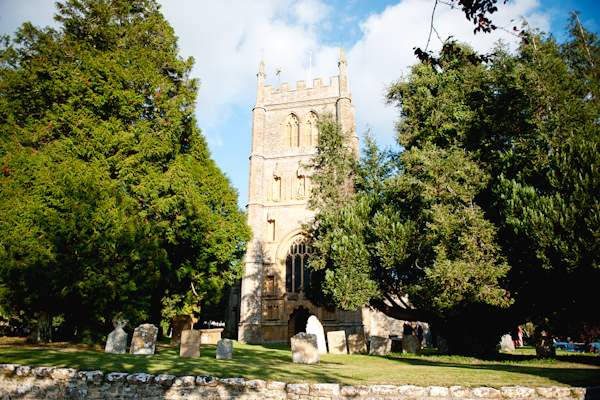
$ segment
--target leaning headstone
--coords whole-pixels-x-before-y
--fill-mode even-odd
[[[502,336],[500,343],[501,351],[515,351],[514,343],[513,342],[512,337],[510,334],[506,334]]]
[[[317,338],[315,334],[310,334],[302,332],[297,334],[290,339],[291,343],[292,357],[293,363],[316,364],[320,362],[320,358],[318,352]]]
[[[349,354],[367,354],[367,347],[365,338],[363,334],[352,334],[348,336],[347,341]]]
[[[232,341],[229,339],[222,339],[217,343],[216,358],[217,359],[232,359]]]
[[[181,332],[180,347],[180,357],[200,357],[200,342],[201,332],[198,330],[193,330],[189,329]]]
[[[172,320],[172,328],[170,344],[172,346],[178,346],[181,342],[181,335],[184,330],[188,330],[192,329],[192,317],[188,315],[175,315]]]
[[[370,355],[380,356],[384,356],[388,355],[391,351],[391,345],[392,339],[388,338],[376,336],[372,336],[371,339],[370,351]]]
[[[312,314],[308,319],[306,326],[306,333],[314,334],[317,336],[318,350],[318,354],[327,354],[327,347],[323,327],[321,323],[317,317]]]
[[[143,324],[135,328],[133,335],[130,350],[130,354],[154,354],[155,350],[158,331],[157,327],[151,324]]]
[[[107,341],[105,347],[105,353],[116,354],[126,354],[127,334],[122,328],[129,322],[125,319],[113,319],[113,324],[115,328],[108,336]]]
[[[327,334],[327,340],[329,348],[329,354],[347,354],[346,336],[345,331],[328,331]]]
[[[421,343],[417,335],[407,335],[402,338],[402,353],[410,353],[420,355],[421,353]]]

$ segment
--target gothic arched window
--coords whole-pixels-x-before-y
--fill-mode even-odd
[[[298,292],[302,289],[304,289],[304,285],[308,283],[309,277],[309,273],[306,267],[309,257],[314,253],[314,249],[309,245],[307,243],[306,238],[302,237],[294,241],[290,247],[289,251],[286,258],[286,292],[290,293],[294,293]]]
[[[299,124],[298,118],[295,115],[291,114],[286,118],[284,125],[284,148],[300,147]]]
[[[318,121],[318,117],[315,113],[311,111],[306,117],[305,132],[305,141],[307,146],[316,146],[318,143],[318,137],[319,137],[317,125]]]

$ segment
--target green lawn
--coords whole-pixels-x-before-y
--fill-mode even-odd
[[[216,345],[203,345],[200,358],[179,358],[177,348],[159,344],[155,355],[124,355],[104,354],[103,349],[59,344],[32,348],[5,339],[0,341],[0,363],[12,363],[24,365],[68,367],[84,370],[99,369],[106,373],[115,371],[128,372],[165,373],[177,375],[192,375],[207,374],[219,377],[241,377],[247,379],[261,379],[269,381],[338,383],[342,385],[371,384],[460,386],[471,387],[483,386],[494,387],[521,385],[533,387],[546,386],[596,386],[600,380],[600,357],[588,355],[560,355],[557,360],[537,360],[531,355],[535,352],[529,348],[520,349],[510,354],[499,354],[497,361],[487,361],[465,357],[437,355],[433,350],[421,356],[393,354],[388,357],[375,357],[364,355],[322,355],[320,365],[292,364],[290,346],[275,346],[245,345],[234,342],[233,360],[215,360]]]

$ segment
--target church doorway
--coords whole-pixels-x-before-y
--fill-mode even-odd
[[[306,326],[308,319],[311,315],[308,309],[302,306],[301,306],[292,312],[288,321],[288,340],[296,334],[302,332],[306,332]]]

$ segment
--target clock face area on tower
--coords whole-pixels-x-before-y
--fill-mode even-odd
[[[318,122],[326,115],[332,115],[357,149],[358,143],[354,127],[354,107],[351,96],[347,91],[346,62],[342,48],[338,65],[340,74],[330,78],[326,85],[321,78],[314,79],[307,87],[306,81],[298,81],[293,90],[288,83],[282,83],[278,89],[265,84],[265,66],[261,60],[258,76],[256,104],[253,110],[252,147],[250,158],[249,199],[247,209],[248,221],[254,236],[247,246],[245,258],[245,274],[242,281],[238,340],[245,343],[288,344],[291,336],[305,328],[306,321],[310,315],[316,315],[324,324],[325,331],[342,329],[352,333],[362,333],[361,312],[328,312],[314,306],[305,296],[304,289],[309,280],[308,262],[314,251],[302,230],[302,223],[308,223],[315,213],[306,207],[313,189],[308,168],[311,157],[316,154],[319,141]]]

